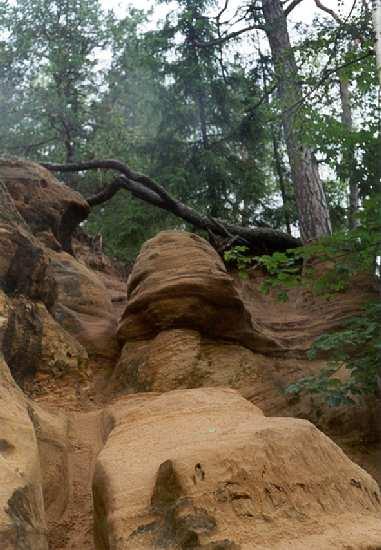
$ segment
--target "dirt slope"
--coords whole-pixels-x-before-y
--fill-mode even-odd
[[[102,419],[102,410],[97,410],[90,412],[74,412],[68,413],[68,436],[69,444],[67,469],[69,484],[68,490],[69,496],[65,512],[59,519],[48,523],[48,541],[50,550],[94,550],[93,527],[92,482],[95,463],[97,455],[103,446]]]

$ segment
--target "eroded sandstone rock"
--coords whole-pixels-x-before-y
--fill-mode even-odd
[[[47,523],[51,523],[62,517],[67,508],[70,497],[70,482],[69,478],[70,474],[69,457],[70,450],[69,429],[69,424],[67,415],[62,411],[57,410],[49,411],[36,403],[32,403],[29,409],[38,446],[41,470],[42,486],[44,501],[45,516]]]
[[[70,252],[72,233],[79,223],[87,217],[89,210],[89,206],[82,196],[65,185],[59,183],[52,173],[41,166],[30,161],[11,159],[0,159],[0,181],[4,184],[13,200],[17,210],[36,236],[41,232],[51,232],[64,249]]]
[[[54,378],[85,365],[88,354],[113,359],[119,350],[116,338],[117,312],[111,301],[111,296],[100,278],[83,264],[61,248],[68,249],[69,234],[80,219],[87,215],[88,207],[86,202],[80,195],[58,181],[45,169],[28,161],[0,159],[0,282],[0,288],[7,301],[7,317],[0,328],[1,348],[18,383],[23,385],[25,378],[32,379],[37,373],[50,374]]]
[[[227,272],[220,258],[206,241],[197,236],[179,232],[163,232],[146,243],[133,268],[128,284],[128,303],[118,331],[124,347],[109,384],[109,394],[114,395],[144,391],[164,392],[176,389],[212,386],[230,386],[264,410],[265,414],[293,416],[307,418],[335,437],[349,434],[359,442],[365,436],[375,437],[376,408],[372,404],[362,403],[355,407],[329,408],[319,397],[308,395],[301,398],[286,394],[286,388],[300,378],[317,373],[326,365],[324,358],[313,361],[307,359],[306,352],[315,338],[324,331],[339,326],[347,316],[353,314],[370,295],[371,289],[364,287],[362,293],[356,290],[356,296],[346,295],[329,301],[313,296],[302,289],[291,290],[289,303],[279,303],[273,294],[263,295],[259,289],[262,280],[256,269],[245,281]]]
[[[67,253],[50,251],[50,272],[56,284],[57,296],[51,311],[57,321],[84,346],[90,355],[96,355],[114,358],[119,352],[119,347],[116,336],[117,324],[116,314],[111,301],[111,297],[101,279],[84,265]]]
[[[2,550],[28,549],[33,550],[47,550],[46,527],[42,489],[39,455],[35,433],[29,412],[28,404],[20,390],[16,386],[4,361],[0,357],[0,401],[1,405],[0,454],[0,546]]]
[[[94,483],[96,539],[98,550],[139,550],[164,546],[169,549],[194,548],[215,548],[235,549],[305,547],[347,549],[349,531],[353,550],[381,545],[381,497],[379,488],[370,476],[350,461],[336,445],[307,421],[282,418],[265,418],[261,411],[233,390],[220,388],[201,388],[192,390],[178,390],[160,395],[148,394],[123,398],[109,408],[114,426],[97,462]]]
[[[81,371],[87,363],[88,355],[84,347],[61,326],[54,319],[49,313],[44,304],[19,297],[8,301],[8,316],[6,328],[2,341],[2,347],[3,353],[12,371],[13,376],[18,384],[23,388],[28,382],[32,382],[37,374],[43,374],[54,377],[56,379],[70,372],[76,371],[79,379],[81,375]]]
[[[257,269],[251,269],[246,279],[241,279],[236,272],[231,274],[234,279],[234,285],[253,321],[259,330],[270,339],[276,341],[282,350],[283,354],[287,353],[289,357],[305,357],[305,353],[311,346],[315,339],[324,333],[336,330],[341,327],[345,320],[359,313],[364,304],[372,300],[378,299],[379,291],[374,280],[366,275],[353,278],[350,287],[345,291],[334,294],[328,297],[315,294],[301,287],[294,288],[288,290],[288,301],[280,302],[277,298],[277,289],[264,294],[260,289],[266,275]]]
[[[257,332],[234,286],[232,278],[227,274],[224,264],[214,249],[203,239],[197,235],[184,232],[164,231],[145,243],[136,261],[127,285],[127,306],[119,327],[118,336],[122,342],[151,338],[161,331],[173,328],[191,328],[207,335],[241,342],[250,347],[265,349],[274,344]]]

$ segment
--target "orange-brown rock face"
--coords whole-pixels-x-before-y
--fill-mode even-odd
[[[158,395],[129,396],[118,401],[109,408],[114,426],[97,461],[94,483],[95,507],[98,549],[135,550],[163,547],[174,550],[182,548],[265,549],[310,548],[317,549],[345,549],[350,544],[352,549],[375,548],[381,544],[381,497],[379,488],[369,475],[350,461],[338,447],[307,421],[281,418],[265,418],[260,410],[232,390],[221,388],[202,388],[191,390],[179,390]]]
[[[68,253],[72,228],[88,209],[85,201],[43,169],[30,162],[0,160],[0,356],[4,355],[14,379],[29,397],[18,388],[5,363],[0,362],[0,549],[10,550],[94,550],[93,523],[98,550],[132,550],[202,548],[206,550],[282,550],[375,549],[381,547],[380,494],[376,483],[308,422],[267,416],[297,416],[310,419],[339,439],[346,434],[350,443],[373,433],[367,407],[329,409],[310,395],[299,400],[283,392],[291,381],[319,370],[325,361],[307,362],[305,353],[314,337],[338,324],[361,304],[365,289],[327,304],[295,290],[288,305],[258,292],[257,271],[244,282],[227,272],[220,258],[204,239],[188,233],[164,232],[145,244],[129,279],[127,296],[123,271],[99,252],[99,237],[74,239],[74,254]],[[352,455],[380,480],[379,455],[357,446]],[[119,357],[108,387],[111,404],[105,405],[105,383]],[[117,334],[117,321],[126,303],[125,311]],[[92,484],[95,498],[95,523],[93,519]]]
[[[47,550],[46,525],[44,510],[41,475],[37,441],[30,417],[26,399],[14,382],[6,365],[0,356],[0,403],[1,407],[0,452],[0,546],[1,550],[12,550],[24,548],[34,550]]]
[[[118,313],[111,302],[111,297],[101,277],[97,275],[83,263],[64,250],[71,250],[71,233],[78,221],[87,215],[88,205],[80,195],[58,181],[46,170],[31,162],[0,159],[0,289],[3,313],[0,325],[0,349],[4,354],[14,377],[21,386],[38,392],[42,389],[41,382],[50,377],[53,381],[68,375],[81,380],[88,357],[113,359],[119,351],[116,335]]]
[[[139,255],[129,279],[127,290],[128,303],[119,328],[118,334],[121,341],[146,339],[156,335],[160,331],[175,328],[191,328],[209,336],[242,342],[249,346],[265,348],[272,344],[254,330],[250,317],[234,287],[232,278],[228,275],[221,259],[212,247],[203,239],[196,235],[183,232],[167,231],[146,242]]]
[[[258,330],[272,340],[276,341],[283,351],[292,357],[305,357],[305,353],[317,337],[324,333],[332,331],[343,325],[343,321],[357,314],[365,303],[376,298],[378,292],[373,281],[368,277],[359,277],[351,282],[351,286],[346,292],[342,292],[327,298],[315,295],[303,288],[289,289],[288,294],[288,299],[285,303],[277,300],[276,291],[265,294],[259,290],[265,277],[264,274],[255,270],[251,270],[247,279],[241,280],[236,273],[231,274],[235,281],[235,287]]]
[[[276,343],[258,332],[234,285],[234,280],[227,272],[222,260],[211,246],[199,236],[182,232],[167,231],[160,234],[145,244],[135,264],[129,279],[127,289],[127,306],[119,327],[118,336],[124,348],[110,385],[110,392],[129,391],[167,391],[173,389],[226,384],[227,378],[236,379],[243,373],[240,367],[253,353],[249,350],[266,351],[279,348]],[[228,373],[219,367],[218,349],[233,351],[234,363]]]
[[[326,364],[323,360],[309,361],[305,354],[315,337],[339,324],[347,316],[355,312],[365,295],[365,291],[356,293],[355,297],[346,296],[341,310],[339,301],[317,299],[301,290],[293,291],[287,304],[278,303],[274,296],[264,296],[259,292],[260,281],[254,276],[243,282],[227,272],[221,260],[209,244],[198,236],[177,232],[163,232],[145,244],[132,271],[128,284],[128,302],[119,330],[119,338],[125,344],[108,389],[112,395],[145,391],[165,392],[176,389],[212,386],[228,386],[239,390],[242,395],[261,408],[265,414],[295,416],[307,418],[335,436],[352,433],[357,435],[373,431],[375,416],[372,408],[362,405],[357,408],[329,408],[315,397],[296,398],[285,393],[287,386],[306,375],[316,373]]]
[[[78,260],[65,252],[49,251],[50,263],[50,273],[55,282],[57,295],[51,311],[55,319],[82,344],[91,355],[109,358],[115,358],[119,351],[119,347],[116,340],[117,320],[110,296],[101,278]]]
[[[12,367],[12,374],[19,385],[25,388],[37,375],[53,376],[57,379],[69,371],[76,372],[79,378],[82,367],[87,363],[88,355],[82,345],[58,324],[50,314],[42,302],[33,302],[24,298],[17,298],[9,301],[7,312],[6,327],[2,339],[2,350],[6,359]]]
[[[29,161],[19,160],[0,159],[0,180],[5,186],[13,200],[17,210],[34,233],[50,232],[66,251],[71,249],[71,234],[80,221],[87,217],[89,209],[88,205],[82,196],[63,184],[59,184],[56,179],[49,171],[37,164]]]

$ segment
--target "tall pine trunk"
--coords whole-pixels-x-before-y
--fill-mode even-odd
[[[269,40],[278,87],[278,92],[281,106],[282,120],[295,194],[302,240],[306,242],[331,234],[331,225],[328,207],[316,160],[312,151],[301,141],[300,132],[301,118],[298,114],[298,107],[302,98],[302,91],[299,79],[294,53],[291,47],[290,38],[288,33],[286,16],[283,10],[281,0],[263,0],[263,13],[265,20],[266,33]]]
[[[376,49],[376,61],[377,73],[380,85],[381,87],[381,0],[372,0],[372,16],[374,29],[375,33],[376,43],[375,47]]]
[[[272,133],[272,140],[274,159],[274,165],[276,173],[278,177],[279,186],[281,193],[282,201],[284,212],[284,220],[288,234],[292,235],[291,228],[290,218],[288,210],[289,203],[287,195],[286,186],[286,179],[285,168],[282,159],[280,148],[281,146],[274,126],[271,131]]]
[[[349,196],[348,221],[349,228],[353,229],[358,226],[358,220],[356,216],[359,206],[359,191],[355,170],[356,166],[355,155],[355,148],[351,145],[343,160],[345,164],[348,175]],[[340,75],[340,92],[342,112],[341,115],[342,122],[350,134],[353,130],[353,121],[351,99],[349,84],[348,80],[344,75]]]

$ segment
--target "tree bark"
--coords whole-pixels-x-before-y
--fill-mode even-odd
[[[381,0],[372,0],[372,13],[373,25],[375,33],[376,43],[376,68],[380,86],[381,88]]]
[[[282,200],[284,211],[284,219],[288,235],[291,235],[291,229],[290,218],[288,210],[288,206],[289,202],[288,200],[286,188],[285,173],[285,167],[281,157],[280,148],[280,142],[277,137],[275,128],[272,126],[272,141],[274,158],[274,162],[275,170],[278,176],[279,186],[281,192]]]
[[[123,189],[128,191],[137,198],[172,213],[197,228],[236,242],[241,238],[241,244],[247,244],[257,254],[270,254],[276,251],[282,251],[299,246],[300,240],[280,231],[265,227],[244,227],[226,222],[222,220],[203,215],[170,195],[162,186],[146,175],[135,172],[127,165],[117,160],[107,159],[105,160],[95,160],[73,164],[63,165],[58,164],[42,163],[44,167],[54,172],[77,172],[95,169],[109,169],[117,171],[123,175],[117,178],[101,192],[86,199],[91,207],[101,204],[111,199],[119,190]]]
[[[353,229],[358,226],[358,220],[356,216],[359,206],[359,191],[355,170],[356,166],[355,157],[355,148],[351,146],[348,152],[344,157],[344,163],[348,169],[348,186],[349,190],[348,205],[348,223],[349,229]],[[350,89],[350,83],[341,70],[339,76],[341,104],[342,109],[341,118],[343,124],[347,129],[350,134],[353,130],[353,124],[352,107]],[[315,0],[315,4],[319,9],[328,14],[340,25],[344,23],[340,16],[333,10],[329,8],[319,0]]]
[[[355,170],[356,166],[355,157],[355,150],[353,146],[351,146],[348,151],[343,160],[348,169],[349,204],[348,213],[348,224],[350,229],[355,229],[358,225],[358,220],[356,216],[359,208],[359,191]],[[353,130],[353,121],[349,81],[345,76],[340,75],[340,92],[342,111],[341,119],[343,124],[347,129],[350,134]]]
[[[278,90],[281,108],[282,121],[294,188],[302,241],[307,242],[331,234],[331,225],[329,212],[325,195],[316,160],[312,151],[302,143],[300,136],[300,127],[303,121],[298,114],[298,108],[302,99],[302,91],[299,81],[297,67],[288,32],[286,15],[283,9],[281,0],[263,0],[262,9],[265,21],[265,28],[271,50],[275,73],[278,83]]]

